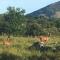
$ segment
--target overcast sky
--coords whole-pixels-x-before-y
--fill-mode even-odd
[[[30,13],[34,11],[44,7],[52,3],[60,1],[60,0],[0,0],[0,13],[2,13],[6,12],[7,7],[12,6],[22,8],[26,10],[26,13]]]

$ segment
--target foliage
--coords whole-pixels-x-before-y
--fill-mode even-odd
[[[1,35],[3,31],[3,33],[8,33],[14,35],[16,35],[29,36],[27,35],[32,36],[30,35],[36,36],[34,35],[48,34],[49,33],[53,35],[60,35],[60,19],[56,18],[49,18],[45,16],[31,17],[29,15],[29,17],[24,14],[25,12],[25,10],[23,9],[12,7],[8,7],[7,10],[7,12],[3,14],[0,14],[0,33]]]

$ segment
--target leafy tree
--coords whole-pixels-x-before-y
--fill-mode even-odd
[[[10,32],[14,32],[13,33],[20,30],[21,29],[21,25],[24,20],[24,16],[25,10],[22,9],[22,10],[19,8],[12,7],[8,7],[7,10],[7,12],[4,16],[6,22],[7,20],[9,27],[8,31],[10,28]]]

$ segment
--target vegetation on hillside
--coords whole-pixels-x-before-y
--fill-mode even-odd
[[[48,18],[44,16],[36,17],[29,17],[24,14],[25,12],[25,10],[23,9],[12,7],[8,7],[7,10],[7,12],[3,14],[0,14],[0,34],[5,33],[13,35],[19,35],[26,36],[30,35],[28,36],[34,35],[32,36],[37,35],[46,34],[59,35],[60,33],[60,19],[56,18]]]
[[[54,17],[54,18],[60,18],[60,14],[59,13],[60,13],[60,1],[53,3],[45,7],[43,7],[44,8],[39,9],[31,13],[27,14],[27,16],[39,17],[38,16],[46,16],[46,17],[49,17],[49,18]],[[57,13],[57,16],[56,13]],[[57,12],[58,12],[58,13]],[[56,16],[55,15],[56,15]]]

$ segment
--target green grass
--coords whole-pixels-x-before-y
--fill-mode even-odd
[[[4,52],[10,53],[21,57],[28,57],[37,56],[38,57],[42,55],[43,54],[45,53],[37,50],[32,49],[34,50],[28,50],[29,47],[33,45],[34,42],[38,42],[39,41],[35,39],[37,38],[29,37],[15,37],[11,36],[12,42],[12,46],[8,47],[10,48],[5,47],[2,45],[0,45],[0,54]],[[46,45],[49,46],[54,47],[52,46],[59,45],[60,47],[60,36],[53,36],[49,37],[49,39]],[[45,51],[46,55],[51,56],[55,56],[57,53],[57,56],[60,56],[60,51],[55,53],[51,51],[47,51],[46,53]],[[0,36],[0,41],[2,38],[2,40],[7,38],[7,36],[5,37]],[[54,44],[55,43],[57,44]]]

